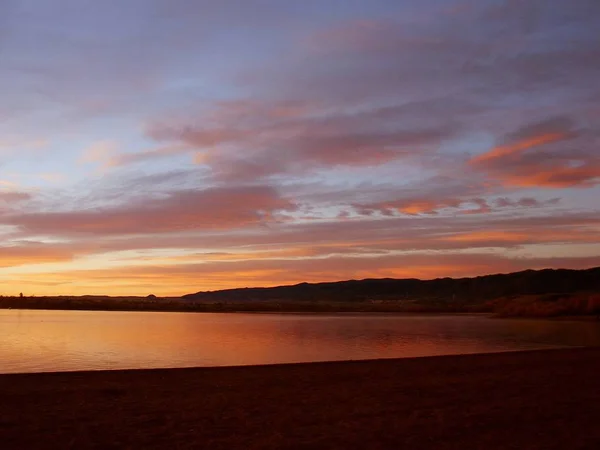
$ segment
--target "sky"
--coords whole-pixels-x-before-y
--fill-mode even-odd
[[[226,288],[383,277],[457,277],[542,268],[585,268],[600,265],[600,4],[595,0],[109,0],[0,0],[0,294],[50,295],[54,294],[171,295]]]

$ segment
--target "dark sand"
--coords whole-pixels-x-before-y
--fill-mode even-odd
[[[600,449],[600,349],[569,349],[504,354],[248,367],[14,375],[0,375],[0,449],[68,448],[263,449],[520,449]]]

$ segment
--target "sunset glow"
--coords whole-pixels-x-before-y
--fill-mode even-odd
[[[30,1],[0,1],[0,282],[2,295],[102,294],[117,295],[180,295],[201,290],[380,277],[456,277],[550,267],[585,268],[600,265],[600,1],[551,2],[546,1],[374,0],[342,2],[266,0]]]

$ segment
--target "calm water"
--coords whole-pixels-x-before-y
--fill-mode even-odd
[[[132,368],[240,365],[311,361],[406,357],[505,351],[566,346],[600,345],[600,324],[592,322],[567,322],[515,319],[492,319],[482,316],[368,315],[338,314],[327,315],[295,314],[219,314],[0,310],[0,373]]]

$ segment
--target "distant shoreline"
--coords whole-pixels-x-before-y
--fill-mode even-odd
[[[67,299],[56,297],[8,298],[0,298],[0,309],[59,310],[104,311],[125,311],[215,313],[248,313],[253,312],[276,313],[424,313],[487,313],[492,311],[475,305],[471,307],[458,305],[451,307],[447,307],[420,305],[408,305],[391,302],[383,304],[377,304],[365,302],[326,302],[292,301],[270,302],[263,301],[231,302],[203,302],[181,299],[164,299],[158,298],[150,300],[143,298],[126,298],[112,297],[99,300],[91,300],[85,297],[75,297]]]
[[[250,449],[312,448],[377,449],[397,448],[426,449],[484,448],[491,450],[510,448],[537,448],[552,449],[600,447],[600,384],[596,381],[600,368],[600,348],[567,349],[403,359],[188,369],[167,369],[0,375],[0,440],[5,448],[47,449],[52,448],[183,448]]]
[[[381,313],[426,314],[487,314],[498,317],[589,318],[600,318],[600,295],[595,293],[565,293],[559,294],[518,296],[483,302],[453,302],[427,299],[413,302],[401,301],[370,302],[360,301],[347,302],[335,301],[296,301],[290,300],[272,301],[258,300],[213,302],[171,297],[167,298],[121,297],[0,297],[0,309],[28,310],[125,311],[199,313]]]

